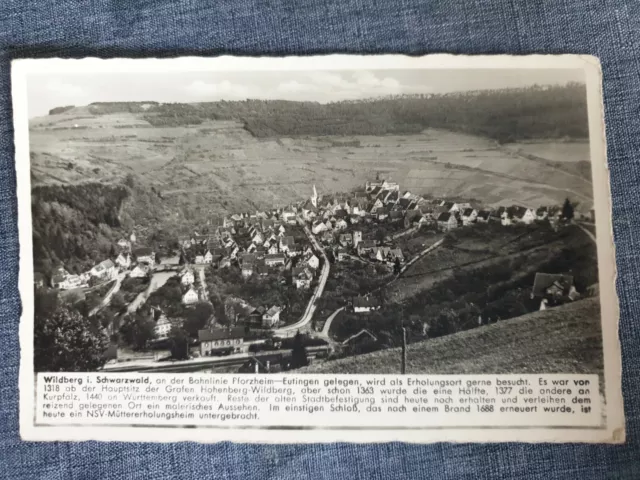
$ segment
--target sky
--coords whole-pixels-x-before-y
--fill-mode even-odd
[[[116,101],[199,102],[225,100],[263,99],[277,99],[326,103],[334,101],[359,99],[401,94],[436,93],[543,85],[565,84],[572,81],[584,82],[584,71],[577,69],[551,69],[435,70],[408,70],[334,71],[279,71],[179,72],[160,75],[156,73],[62,74],[31,74],[27,81],[29,118],[45,115],[54,107],[70,105],[80,106],[95,102]]]

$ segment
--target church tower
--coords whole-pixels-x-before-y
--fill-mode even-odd
[[[318,208],[317,207],[318,196],[315,184],[313,186],[313,194],[311,197],[311,201],[314,207]]]

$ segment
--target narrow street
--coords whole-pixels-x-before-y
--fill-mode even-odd
[[[319,281],[314,292],[307,305],[307,308],[299,321],[293,324],[274,330],[274,334],[278,336],[291,336],[296,335],[297,331],[307,326],[313,317],[316,309],[316,301],[323,293],[330,271],[330,266],[328,257],[315,237],[308,228],[302,219],[298,217],[298,223],[303,227],[304,231],[317,253],[321,255],[323,259],[323,265]]]

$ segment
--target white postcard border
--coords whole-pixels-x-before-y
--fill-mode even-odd
[[[19,287],[22,303],[22,312],[19,331],[21,353],[19,383],[20,389],[20,432],[24,440],[46,441],[59,440],[79,441],[83,440],[169,442],[178,441],[215,442],[219,441],[284,443],[404,441],[414,443],[441,442],[497,442],[514,441],[537,442],[624,442],[624,418],[621,387],[621,363],[618,336],[619,307],[615,288],[616,272],[611,217],[609,174],[606,162],[606,150],[602,96],[602,75],[598,59],[587,55],[477,56],[437,55],[414,57],[398,55],[367,56],[329,55],[325,56],[272,58],[230,57],[204,58],[188,57],[169,59],[63,59],[17,60],[12,63],[12,94],[14,122],[20,253]],[[29,138],[27,110],[27,77],[35,73],[103,73],[123,71],[132,72],[207,71],[271,71],[390,69],[501,69],[505,68],[540,69],[584,68],[586,82],[595,207],[602,322],[607,427],[603,429],[496,428],[417,430],[336,430],[311,429],[307,430],[177,428],[169,427],[35,427],[34,404],[35,377],[33,367],[33,269]]]

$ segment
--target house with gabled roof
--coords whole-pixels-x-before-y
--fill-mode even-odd
[[[491,213],[489,210],[480,210],[477,215],[476,220],[478,223],[486,223],[489,221]]]
[[[274,254],[269,254],[265,255],[264,260],[265,263],[268,267],[283,266],[285,265],[286,259],[285,255],[282,253],[276,253]]]
[[[131,265],[131,258],[129,254],[127,253],[126,255],[122,253],[120,253],[116,259],[116,264],[122,269],[128,269]]]
[[[437,221],[438,229],[445,232],[458,227],[458,222],[456,217],[453,213],[447,212],[443,212],[437,217]]]
[[[263,328],[271,328],[276,327],[280,320],[280,315],[282,311],[282,308],[274,305],[267,310],[264,314],[262,318],[262,324]]]
[[[305,289],[310,287],[313,278],[313,274],[309,268],[305,266],[300,266],[292,268],[292,279],[295,284],[297,289]]]
[[[363,240],[358,243],[357,249],[358,253],[359,256],[363,256],[367,254],[372,252],[376,247],[377,246],[375,241],[373,240]]]
[[[198,331],[198,338],[200,342],[200,352],[201,356],[209,356],[219,354],[218,352],[226,350],[235,352],[240,351],[244,342],[244,327],[233,327],[235,328],[213,329],[204,329]]]
[[[460,211],[460,216],[462,220],[464,226],[471,225],[469,224],[475,223],[478,213],[474,208],[468,207]]]
[[[182,303],[186,305],[197,303],[199,299],[197,292],[192,287],[183,295],[182,299]]]
[[[381,305],[380,301],[376,297],[369,295],[364,296],[359,296],[352,299],[352,305],[354,313],[367,313],[371,311],[380,309]]]

